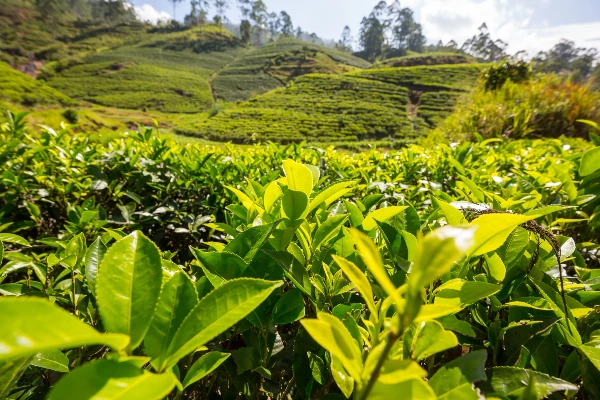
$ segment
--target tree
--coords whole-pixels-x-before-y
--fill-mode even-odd
[[[261,34],[262,30],[266,27],[268,19],[268,15],[267,8],[263,1],[264,0],[254,0],[251,5],[251,9],[249,17],[253,21],[254,25],[252,30],[254,38],[254,42],[259,45],[262,45]]]
[[[244,43],[248,44],[250,42],[252,35],[252,27],[249,21],[245,19],[241,22],[240,27],[240,31],[241,39]]]
[[[267,20],[268,16],[267,12],[267,8],[262,0],[256,0],[252,2],[251,9],[249,17],[254,23],[254,27],[261,29],[265,27]]]
[[[353,39],[351,34],[351,30],[349,26],[345,26],[340,40],[337,44],[336,47],[341,50],[351,52],[352,50],[352,45]]]
[[[368,60],[373,61],[382,54],[382,48],[385,40],[384,33],[384,25],[377,19],[373,13],[368,17],[364,17],[361,23],[360,36],[359,41],[365,55]]]
[[[176,20],[176,7],[177,3],[180,3],[184,0],[167,0],[173,4],[173,20]]]
[[[112,25],[134,22],[137,19],[134,8],[129,5],[131,4],[124,0],[113,0],[111,1],[99,0],[90,2],[92,17],[95,21]]]
[[[281,11],[279,15],[279,23],[281,31],[282,36],[290,37],[294,36],[294,28],[291,17],[286,11]]]
[[[493,62],[499,61],[508,57],[506,50],[508,44],[499,39],[493,40],[490,35],[487,25],[484,23],[478,28],[479,34],[474,36],[466,41],[461,48],[462,51],[482,61]]]
[[[207,19],[209,4],[208,0],[191,0],[192,11],[184,18],[184,24],[189,26],[193,26],[202,25],[206,23]]]
[[[547,52],[541,52],[533,59],[536,63],[536,69],[548,73],[559,73],[563,72],[570,73],[572,77],[575,81],[583,81],[592,73],[594,66],[594,62],[598,53],[595,48],[578,48],[573,41],[563,39]]]
[[[271,34],[271,37],[275,37],[279,32],[280,26],[280,21],[277,13],[273,12],[267,15],[267,17],[268,23],[267,21],[268,28]]]
[[[296,29],[295,36],[300,39],[304,34],[304,33],[301,27],[298,26]]]

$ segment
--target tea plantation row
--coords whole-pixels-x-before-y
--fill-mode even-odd
[[[452,112],[459,95],[476,84],[482,65],[476,64],[462,64],[464,65],[361,70],[340,75],[330,74],[312,74],[298,78],[283,88],[253,98],[249,101],[227,107],[215,115],[210,114],[191,124],[179,126],[177,132],[183,134],[197,136],[213,140],[227,140],[240,143],[258,139],[284,142],[305,140],[312,141],[344,141],[394,139],[402,143],[414,142],[416,138]],[[412,102],[412,116],[407,106]]]
[[[244,148],[179,145],[157,138],[150,129],[102,145],[64,129],[29,130],[18,115],[1,124],[0,260],[0,397],[13,399],[178,398],[386,399],[402,394],[405,399],[526,398],[598,398],[600,297],[597,233],[600,227],[600,148],[582,140],[488,141],[425,149],[415,146],[387,153],[372,151],[352,155],[298,145],[266,145]]]

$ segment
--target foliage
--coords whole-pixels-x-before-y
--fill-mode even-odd
[[[246,102],[223,109],[218,115],[198,119],[192,123],[179,126],[177,132],[213,140],[230,140],[237,143],[244,143],[254,140],[269,140],[287,142],[304,140],[324,142],[371,140],[395,140],[401,143],[415,141],[422,132],[451,113],[459,94],[476,83],[482,64],[466,64],[462,65],[358,70],[341,75],[310,74],[296,79],[286,87],[253,98]]]
[[[573,41],[563,39],[547,52],[543,51],[533,58],[535,70],[546,73],[565,73],[571,75],[571,78],[577,82],[582,82],[592,73],[594,66],[594,62],[599,52],[594,48],[578,48]]]
[[[222,32],[215,26],[206,26],[201,28],[165,34],[157,33],[147,35],[136,44],[88,56],[83,63],[63,68],[55,74],[47,74],[48,84],[76,98],[107,106],[134,109],[147,109],[173,113],[188,113],[207,109],[214,103],[208,79],[214,72],[233,60],[243,49],[239,48],[239,43],[232,35]]]
[[[0,100],[8,101],[26,106],[37,106],[61,105],[65,106],[75,104],[74,101],[57,90],[39,81],[33,79],[25,74],[15,70],[3,62],[0,62]]]
[[[496,62],[507,58],[506,50],[509,45],[500,39],[492,39],[486,24],[484,22],[478,29],[480,33],[465,41],[461,48],[461,50],[477,59],[477,60],[485,62]]]
[[[216,148],[196,145],[179,146],[157,138],[148,130],[102,145],[63,130],[28,131],[21,115],[10,115],[0,140],[2,225],[0,231],[0,394],[23,398],[148,398],[209,398],[214,395],[244,398],[389,398],[401,392],[406,399],[513,397],[597,398],[595,378],[600,372],[597,345],[597,236],[600,229],[598,148],[572,138],[567,147],[560,140],[510,141],[493,140],[424,149],[414,145],[395,152],[341,153],[296,145]],[[192,225],[179,229],[199,208],[206,217],[198,226],[212,231],[208,236],[194,234]],[[183,245],[177,249],[164,239],[174,226]]]
[[[469,96],[465,96],[451,116],[437,128],[437,133],[454,139],[480,137],[486,138],[495,137],[503,137],[520,138],[530,136],[557,137],[561,135],[587,137],[586,126],[575,122],[580,119],[596,121],[600,120],[599,96],[588,88],[553,75],[535,76],[531,81],[520,83],[508,81],[499,89],[487,91],[483,83]]]
[[[211,81],[216,97],[225,101],[236,101],[249,99],[252,95],[261,94],[284,85],[296,77],[312,73],[331,73],[336,74],[349,71],[355,68],[365,68],[371,65],[367,62],[342,51],[319,46],[296,39],[285,37],[261,47],[253,49],[222,69]]]
[[[521,83],[530,79],[531,75],[531,66],[529,63],[522,61],[516,61],[506,60],[499,63],[494,64],[482,72],[482,77],[484,84],[486,90],[496,90],[500,88],[509,80],[515,83]]]
[[[400,57],[386,59],[376,64],[374,68],[390,67],[390,68],[419,66],[430,65],[455,64],[475,63],[474,59],[471,57],[463,54],[448,52],[426,52],[428,53],[417,54]]]

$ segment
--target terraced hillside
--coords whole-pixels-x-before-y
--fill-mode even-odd
[[[174,113],[188,113],[199,112],[208,108],[213,104],[213,97],[208,80],[210,76],[247,50],[229,33],[214,26],[205,27],[167,34],[148,35],[139,43],[102,52],[86,57],[82,63],[71,66],[48,78],[48,84],[75,98],[106,106],[131,109],[152,110]]]
[[[371,69],[347,73],[342,75],[320,74],[311,74],[296,79],[287,86],[253,98],[236,106],[229,107],[214,115],[210,114],[194,123],[179,128],[177,132],[215,140],[245,142],[253,139],[283,141],[348,141],[390,139],[402,142],[414,141],[424,129],[431,127],[453,109],[457,97],[473,86],[483,65],[477,64],[464,64],[447,66]]]
[[[73,100],[59,91],[45,84],[44,82],[33,79],[29,76],[12,68],[4,62],[0,62],[0,101],[10,103],[26,106],[66,106],[76,104]]]
[[[226,101],[237,101],[249,99],[252,95],[264,93],[270,90],[284,86],[288,82],[296,77],[312,73],[325,73],[340,74],[359,68],[368,68],[371,64],[361,59],[340,51],[315,45],[299,40],[287,38],[278,40],[260,48],[256,48],[239,58],[217,74],[211,82],[216,98]]]
[[[476,61],[473,57],[459,53],[441,52],[431,52],[433,53],[414,54],[401,57],[391,58],[375,64],[373,68],[382,68],[387,67],[391,68],[415,66],[432,65],[460,64],[469,63],[475,63]]]

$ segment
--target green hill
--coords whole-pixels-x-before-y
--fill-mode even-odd
[[[67,106],[75,104],[73,100],[59,91],[45,84],[44,82],[36,80],[25,74],[15,70],[5,63],[0,62],[0,100],[25,106]]]
[[[207,26],[184,31],[165,34],[147,33],[138,44],[124,46],[87,56],[82,62],[64,69],[48,77],[48,84],[75,98],[106,106],[131,109],[152,110],[173,113],[188,113],[199,112],[208,108],[213,104],[213,97],[209,83],[210,76],[233,60],[239,55],[247,51],[238,40],[229,33],[215,26]]]
[[[479,64],[456,65],[427,67],[370,69],[352,72],[340,75],[328,74],[311,74],[296,79],[285,87],[255,97],[247,101],[204,116],[196,121],[176,129],[179,133],[197,136],[213,140],[230,140],[236,142],[244,142],[255,139],[287,142],[304,140],[317,141],[349,141],[390,139],[402,142],[414,141],[420,134],[452,111],[458,97],[475,84],[483,65]]]
[[[367,68],[371,65],[366,61],[343,52],[309,43],[297,39],[284,38],[252,50],[236,60],[218,73],[211,82],[216,98],[226,101],[234,101],[245,100],[256,94],[260,94],[282,86],[296,77],[312,73],[325,73],[338,74],[350,71],[357,68]]]
[[[458,64],[471,63],[476,63],[476,61],[473,57],[459,53],[441,52],[431,52],[433,53],[414,54],[401,57],[392,58],[379,62],[374,65],[374,68],[379,68],[390,67],[392,68],[403,67],[433,65]]]

